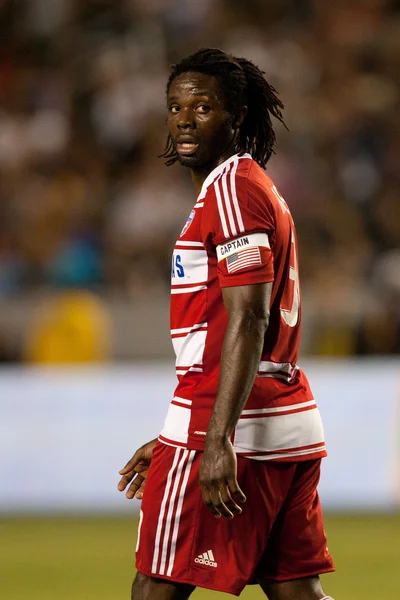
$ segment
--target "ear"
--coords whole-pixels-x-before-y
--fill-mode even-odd
[[[247,114],[248,108],[247,106],[240,106],[236,112],[233,123],[233,127],[236,129],[239,129],[243,123]]]

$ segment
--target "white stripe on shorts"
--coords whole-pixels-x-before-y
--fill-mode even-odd
[[[168,497],[171,485],[173,475],[181,453],[183,450],[181,448],[177,448],[174,457],[172,466],[168,474],[166,486],[161,506],[158,522],[156,534],[154,554],[153,553],[152,573],[156,573],[157,569],[159,553],[159,548],[162,529],[165,510]]]
[[[179,462],[173,486],[171,495],[169,500],[169,504],[166,521],[166,524],[164,532],[160,567],[158,571],[159,574],[164,575],[168,549],[171,525],[173,517],[174,508],[175,500],[178,489],[180,482],[182,472],[187,458],[189,454],[189,450],[183,449],[183,454]]]
[[[177,448],[175,452],[172,467],[168,473],[164,496],[161,504],[157,528],[151,573],[170,576],[174,565],[178,533],[184,497],[190,473],[191,468],[195,455],[195,450],[190,451],[182,448]]]
[[[171,545],[171,549],[167,574],[167,576],[171,576],[175,558],[176,546],[177,539],[180,519],[181,515],[183,502],[187,484],[193,460],[195,456],[195,452],[193,449],[189,454],[189,458],[187,463],[179,496],[172,539]]]

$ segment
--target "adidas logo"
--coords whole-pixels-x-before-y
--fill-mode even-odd
[[[217,567],[217,563],[215,560],[212,550],[208,550],[208,551],[202,554],[195,558],[194,562],[200,564],[213,567],[215,568]]]

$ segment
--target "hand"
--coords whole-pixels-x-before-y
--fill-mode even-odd
[[[145,482],[148,472],[153,453],[154,448],[157,442],[156,438],[139,448],[125,466],[125,467],[118,472],[122,476],[118,484],[118,490],[122,492],[130,484],[126,492],[126,496],[129,500],[135,497],[138,499],[142,499]]]
[[[236,515],[241,513],[243,509],[235,502],[237,501],[242,503],[246,501],[246,497],[240,488],[237,481],[237,464],[236,455],[230,441],[217,441],[207,440],[205,449],[200,466],[200,484],[203,500],[211,512],[216,518],[225,517],[231,519]]]

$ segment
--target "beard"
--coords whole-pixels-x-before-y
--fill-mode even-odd
[[[181,155],[177,153],[178,161],[181,166],[189,168],[200,168],[204,165],[199,157],[198,158],[195,154],[193,155]]]
[[[195,169],[204,169],[216,162],[230,146],[234,144],[234,138],[230,135],[223,135],[225,136],[220,136],[214,140],[206,144],[200,144],[196,151],[190,155],[182,155],[177,152],[175,142],[174,144],[174,148],[179,164],[184,167]],[[212,149],[208,152],[208,148]]]

